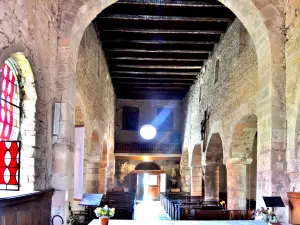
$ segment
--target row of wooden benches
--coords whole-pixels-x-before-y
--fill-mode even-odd
[[[113,207],[116,209],[114,217],[111,219],[116,219],[129,220],[133,219],[134,205],[135,193],[131,192],[107,192],[106,195],[103,195],[100,205],[102,207],[106,205],[108,205],[110,208]]]
[[[215,220],[216,218],[219,220],[229,220],[233,219],[238,220],[249,219],[248,212],[247,210],[228,210],[219,204],[219,201],[204,201],[203,196],[189,196],[189,193],[176,193],[178,194],[170,193],[161,193],[160,198],[161,204],[166,211],[170,216],[172,220]]]

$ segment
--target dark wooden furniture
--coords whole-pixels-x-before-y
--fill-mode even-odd
[[[47,191],[42,191],[10,197],[0,198],[0,214],[1,220],[0,224],[3,225],[49,225],[51,220],[51,201],[54,190],[45,190]]]
[[[300,192],[288,192],[287,194],[289,201],[289,223],[295,225],[300,225]]]

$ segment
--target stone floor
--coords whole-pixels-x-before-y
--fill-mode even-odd
[[[262,221],[247,220],[225,221],[174,221],[162,221],[156,220],[158,221],[149,220],[146,218],[143,220],[113,220],[109,221],[109,225],[149,225],[147,224],[156,225],[267,225],[267,223]],[[88,225],[100,225],[99,220],[94,220]]]
[[[171,220],[169,216],[165,211],[161,205],[159,201],[142,201],[135,206],[134,213],[134,219],[136,220],[143,221],[147,220],[148,221],[170,220]]]

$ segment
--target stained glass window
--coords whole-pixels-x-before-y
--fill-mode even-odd
[[[20,142],[18,142],[19,131],[20,123],[20,94],[19,85],[17,77],[18,73],[16,68],[15,63],[12,59],[8,59],[2,66],[0,72],[0,92],[1,96],[0,109],[0,190],[18,190],[19,188],[20,148]]]

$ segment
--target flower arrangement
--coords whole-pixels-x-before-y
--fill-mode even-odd
[[[221,201],[220,204],[225,210],[226,208],[226,202],[225,201]]]
[[[260,218],[266,222],[273,223],[277,223],[279,222],[278,219],[274,213],[275,212],[273,212],[267,208],[266,209],[262,207],[260,208],[262,209],[257,209],[255,212],[255,217],[256,217]]]
[[[97,217],[106,218],[110,218],[114,216],[115,212],[115,208],[108,208],[108,206],[106,205],[103,207],[97,207],[94,211]]]

